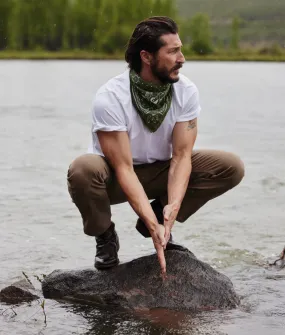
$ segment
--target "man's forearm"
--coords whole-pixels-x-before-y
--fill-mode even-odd
[[[158,223],[155,215],[150,205],[149,201],[145,192],[136,174],[132,168],[127,167],[123,167],[116,170],[116,175],[119,183],[127,197],[128,201],[136,213],[146,224],[150,232],[154,231],[155,227]]]
[[[190,176],[192,169],[191,158],[187,155],[180,157],[174,156],[171,161],[168,178],[168,204],[176,204],[178,211],[185,195],[188,184]]]

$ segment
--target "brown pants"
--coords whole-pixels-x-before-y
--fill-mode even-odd
[[[111,223],[111,210],[110,205],[122,203],[127,201],[126,197],[116,179],[114,172],[104,158],[94,154],[86,154],[75,159],[70,166],[68,172],[68,189],[73,201],[81,213],[85,234],[92,236],[98,236],[107,230]],[[182,223],[210,200],[226,192],[238,184],[242,179],[244,175],[244,166],[240,159],[232,153],[210,150],[193,151],[192,158],[192,171],[186,193],[176,220]],[[161,202],[164,207],[167,203],[167,187],[168,173],[170,165],[170,160],[166,161],[158,161],[151,164],[135,165],[134,169],[149,199],[160,198]]]

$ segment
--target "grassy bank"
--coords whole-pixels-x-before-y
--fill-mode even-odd
[[[13,59],[32,60],[124,60],[124,54],[113,54],[111,55],[94,53],[90,51],[62,51],[58,52],[36,51],[0,51],[0,60],[3,59],[9,60]],[[280,54],[276,55],[264,54],[260,54],[256,52],[241,52],[237,53],[218,52],[205,56],[195,55],[191,54],[185,56],[187,60],[200,61],[258,61],[281,62],[285,62],[285,53]]]

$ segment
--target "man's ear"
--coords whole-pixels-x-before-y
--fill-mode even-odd
[[[146,64],[146,65],[150,65],[153,57],[152,54],[144,50],[143,49],[140,53],[141,58],[142,62]]]

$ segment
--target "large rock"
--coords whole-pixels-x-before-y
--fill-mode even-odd
[[[122,264],[108,271],[98,271],[94,269],[64,271],[58,269],[46,277],[42,285],[43,293],[45,298],[65,300],[98,305],[110,305],[130,309],[146,309],[163,308],[181,310],[198,310],[234,308],[239,304],[239,299],[234,290],[231,282],[225,275],[221,274],[205,263],[197,259],[191,252],[167,251],[165,255],[167,264],[167,279],[163,280],[160,275],[159,266],[156,254],[151,255],[136,259],[130,262]]]

